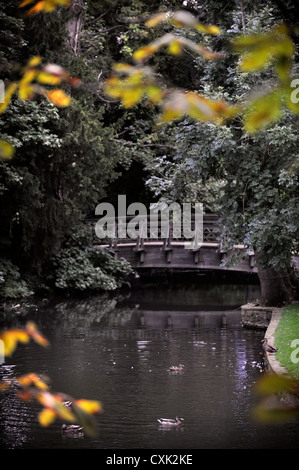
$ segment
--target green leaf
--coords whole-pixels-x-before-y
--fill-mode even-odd
[[[84,428],[84,432],[89,436],[92,437],[96,437],[97,435],[97,425],[95,417],[81,408],[81,407],[76,405],[76,403],[72,403],[72,409],[75,415],[77,422]]]
[[[288,378],[281,375],[275,374],[268,374],[259,381],[257,385],[257,392],[263,395],[271,395],[276,393],[287,392],[291,393],[294,389],[292,380]]]

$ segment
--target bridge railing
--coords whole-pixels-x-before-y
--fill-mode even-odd
[[[158,242],[163,243],[164,247],[168,246],[173,242],[191,242],[199,235],[195,217],[191,217],[189,227],[184,226],[183,220],[176,222],[172,220],[165,220],[158,218],[153,226],[151,216],[138,216],[138,223],[135,216],[127,216],[113,219],[114,227],[114,237],[108,236],[101,238],[97,237],[95,231],[96,219],[88,219],[87,223],[91,225],[93,233],[93,243],[97,245],[107,245],[114,249],[118,244],[135,243],[137,249],[149,242]],[[219,244],[222,227],[219,221],[219,216],[214,214],[205,214],[203,217],[203,224],[200,228],[202,231],[202,239],[203,243],[214,243]],[[135,237],[129,236],[130,227],[140,234]]]
[[[203,214],[203,225],[198,226],[196,218],[191,218],[190,229],[193,234],[188,234],[180,221],[158,219],[158,223],[154,227],[150,223],[150,216],[138,217],[138,222],[135,215],[120,218],[104,219],[108,223],[112,223],[114,236],[109,236],[98,238],[95,230],[98,219],[87,219],[86,223],[90,225],[93,236],[93,242],[96,246],[108,248],[116,259],[119,253],[128,257],[130,262],[146,267],[151,258],[148,253],[155,251],[155,256],[160,257],[159,264],[163,256],[168,266],[172,266],[175,251],[177,260],[179,250],[182,263],[186,262],[189,267],[190,257],[187,252],[193,252],[193,263],[195,267],[208,265],[211,270],[211,256],[216,258],[212,263],[216,270],[217,264],[226,265],[230,255],[246,255],[249,264],[241,269],[251,272],[255,267],[255,259],[254,252],[242,245],[235,245],[231,248],[225,247],[222,242],[224,227],[219,220],[219,216],[214,214]],[[129,236],[128,231],[135,229],[136,238]],[[198,244],[193,242],[198,235],[198,230],[201,231]],[[134,251],[138,256],[131,258]],[[181,247],[190,249],[181,251]],[[201,246],[206,254],[202,254]],[[189,246],[183,246],[187,242]],[[209,258],[204,260],[205,255]]]

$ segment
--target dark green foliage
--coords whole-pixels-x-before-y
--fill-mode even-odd
[[[13,264],[10,260],[4,258],[0,258],[0,298],[12,298],[25,297],[33,294],[33,292],[29,289],[27,282],[21,278],[21,276],[18,267]]]
[[[1,163],[0,194],[2,208],[1,253],[9,256],[17,269],[55,280],[57,286],[76,289],[113,288],[119,283],[111,278],[112,271],[121,277],[124,266],[98,252],[86,240],[86,247],[74,236],[81,231],[85,215],[93,213],[96,204],[106,199],[115,203],[118,194],[127,193],[129,201],[154,202],[158,199],[203,202],[206,212],[219,211],[225,220],[227,244],[242,243],[259,251],[262,266],[278,271],[289,269],[292,252],[298,239],[298,180],[296,172],[298,143],[296,123],[287,113],[273,126],[253,136],[244,133],[238,120],[221,127],[184,120],[159,129],[155,126],[156,106],[140,104],[132,109],[122,109],[119,103],[103,94],[102,82],[110,75],[113,62],[131,62],[134,50],[170,30],[167,22],[149,30],[145,28],[144,21],[155,12],[186,8],[206,24],[217,24],[222,30],[222,36],[212,37],[179,29],[174,31],[215,50],[227,53],[223,59],[206,61],[189,53],[179,57],[170,56],[164,51],[150,59],[157,74],[164,77],[168,85],[198,90],[213,98],[224,98],[230,101],[239,101],[258,86],[273,78],[272,68],[268,68],[260,74],[240,73],[237,68],[239,57],[229,48],[229,40],[241,34],[266,31],[284,16],[287,2],[220,2],[204,0],[149,2],[140,1],[89,0],[82,13],[76,51],[71,50],[68,40],[69,24],[75,9],[59,9],[52,14],[41,14],[24,19],[13,0],[1,3],[0,20],[5,27],[0,32],[2,72],[7,79],[20,74],[20,68],[32,54],[42,55],[45,61],[58,63],[84,82],[78,89],[67,88],[73,99],[70,108],[58,110],[44,101],[20,102],[16,99],[0,119],[1,135],[16,146],[16,156],[10,163]],[[56,269],[50,268],[54,256]]]
[[[124,260],[115,260],[112,255],[107,250],[92,246],[87,232],[83,230],[75,232],[66,243],[65,246],[54,259],[55,271],[55,287],[65,290],[84,291],[99,291],[97,290],[109,291],[114,290],[122,286],[133,272],[129,264]]]
[[[8,278],[17,280],[20,272],[34,279],[35,287],[38,288],[38,277],[42,286],[46,279],[52,279],[55,274],[49,260],[63,249],[67,250],[65,243],[73,233],[81,229],[86,214],[93,213],[95,205],[105,196],[108,185],[117,176],[114,169],[121,149],[111,138],[114,128],[104,122],[105,110],[97,92],[98,65],[105,65],[104,38],[100,37],[94,44],[91,35],[83,48],[86,56],[74,55],[67,42],[67,26],[72,14],[69,10],[62,9],[50,14],[40,14],[27,18],[22,16],[16,2],[1,3],[0,19],[5,25],[0,34],[3,69],[8,80],[19,79],[22,72],[21,68],[32,55],[42,55],[44,63],[49,62],[57,63],[85,82],[81,90],[67,90],[74,96],[69,108],[59,110],[42,98],[32,101],[21,101],[15,98],[0,119],[1,138],[6,139],[16,148],[15,156],[10,162],[1,162],[0,187],[1,218],[0,239],[0,252],[13,261]],[[112,269],[107,268],[102,283],[93,279],[93,287],[112,288],[118,285],[118,280],[113,281]],[[116,275],[120,274],[116,268],[124,265],[113,260]],[[19,285],[16,280],[16,291],[20,292]],[[61,259],[68,259],[66,251]],[[77,284],[73,274],[72,283]],[[58,277],[63,276],[61,268]],[[78,270],[78,284],[81,275]],[[89,280],[85,286],[91,287]],[[103,264],[109,264],[102,258]]]
[[[17,7],[18,2],[15,0],[0,1],[0,69],[1,79],[5,79],[14,74],[18,66],[24,58],[23,55],[26,50],[27,42],[24,36],[24,32],[25,26],[23,16],[20,12]]]
[[[1,236],[4,252],[9,248],[14,262],[29,265],[39,272],[44,260],[52,251],[61,235],[61,227],[57,227],[57,219],[61,217],[61,213],[58,192],[59,188],[53,171],[56,163],[56,151],[63,144],[57,133],[57,126],[59,115],[56,108],[47,102],[24,102],[15,100],[1,117],[0,126],[3,136],[13,143],[16,149],[16,157],[7,163],[1,163],[2,172],[0,177],[2,192],[1,198],[2,214]]]

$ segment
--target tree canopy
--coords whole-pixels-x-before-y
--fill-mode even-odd
[[[81,230],[85,214],[93,212],[95,205],[106,197],[113,202],[118,194],[128,192],[130,201],[142,199],[146,203],[166,198],[169,202],[183,199],[203,202],[206,211],[219,211],[225,223],[225,243],[242,243],[255,249],[261,271],[270,270],[266,277],[287,279],[280,290],[279,299],[291,299],[297,289],[291,259],[298,243],[298,193],[297,120],[298,108],[293,81],[296,77],[298,28],[293,3],[285,1],[249,2],[181,1],[146,2],[142,1],[74,1],[24,2],[17,8],[17,2],[10,0],[1,7],[0,19],[8,26],[1,33],[1,69],[4,79],[14,84],[8,91],[0,123],[2,134],[2,152],[9,158],[12,150],[3,146],[12,145],[15,157],[2,163],[1,188],[4,221],[1,231],[3,264],[2,279],[15,268],[14,276],[19,279],[19,271],[35,276],[47,273],[44,284],[89,287],[96,284],[98,277],[105,263],[92,255],[84,269],[66,273],[65,268],[73,247],[81,246],[75,233]],[[79,281],[89,272],[91,284]],[[268,292],[263,300],[272,303]]]

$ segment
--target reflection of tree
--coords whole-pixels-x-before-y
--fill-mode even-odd
[[[104,294],[97,296],[89,296],[85,298],[79,298],[47,300],[39,300],[34,303],[29,303],[23,302],[22,305],[15,302],[7,302],[2,306],[3,310],[3,314],[1,320],[1,325],[8,327],[12,324],[16,326],[21,326],[26,322],[28,318],[33,319],[39,324],[44,323],[51,317],[50,326],[55,332],[58,328],[66,331],[72,328],[82,328],[86,330],[95,325],[102,324],[106,326],[119,326],[124,324],[129,321],[134,310],[130,308],[116,308],[118,303],[125,299],[125,294],[112,294],[114,295]]]
[[[116,308],[117,304],[123,297],[118,295],[111,297],[107,295],[102,296],[88,297],[87,299],[66,301],[55,304],[54,308],[55,312],[56,322],[60,324],[58,328],[68,330],[74,326],[77,330],[86,331],[95,326],[99,325],[107,327],[122,326],[130,320],[134,309],[126,308]],[[50,311],[48,306],[44,309],[48,312]]]

